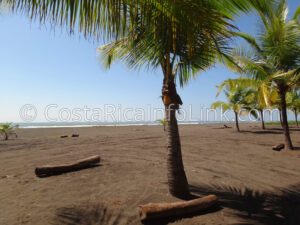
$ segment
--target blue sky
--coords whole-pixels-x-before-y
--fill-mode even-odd
[[[32,104],[37,108],[38,114],[36,121],[45,121],[42,111],[48,104],[57,104],[59,108],[71,108],[78,107],[101,108],[105,104],[120,104],[122,108],[133,108],[137,107],[146,108],[150,103],[152,107],[162,107],[160,96],[162,80],[162,74],[160,70],[152,71],[137,71],[129,70],[121,64],[115,64],[109,71],[105,71],[101,66],[96,56],[96,47],[101,44],[86,40],[80,34],[69,35],[65,28],[56,28],[54,32],[49,25],[41,25],[36,22],[31,22],[28,17],[20,15],[13,15],[9,13],[5,13],[0,16],[0,79],[1,83],[0,110],[0,122],[12,121],[20,122],[19,110],[25,104]],[[178,90],[184,103],[184,107],[191,105],[195,108],[199,108],[200,104],[209,107],[211,103],[217,100],[224,100],[223,96],[216,98],[216,85],[227,78],[236,76],[222,66],[217,66],[211,70],[201,73],[197,79],[190,82],[188,86]],[[242,32],[256,33],[257,29],[257,18],[252,15],[238,18],[235,23]],[[291,16],[299,4],[298,0],[288,0]]]

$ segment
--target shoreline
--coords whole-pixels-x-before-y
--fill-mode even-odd
[[[61,125],[54,124],[52,125],[32,125],[24,126],[25,123],[13,123],[16,124],[20,124],[19,130],[20,129],[27,129],[48,128],[70,128],[99,127],[120,127],[141,126],[158,126],[162,125],[161,123],[154,121],[150,121],[152,122],[136,123],[127,123],[107,124],[73,124],[75,125],[69,124],[67,126],[65,122]],[[235,124],[235,122],[233,121],[222,121],[210,122],[194,121],[190,121],[188,122],[178,122],[178,125],[204,125],[225,124]],[[239,121],[239,124],[253,124],[258,123],[261,121]],[[43,124],[43,122],[39,123],[36,124]]]

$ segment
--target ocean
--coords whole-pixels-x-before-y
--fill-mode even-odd
[[[20,128],[50,128],[69,127],[83,127],[104,126],[129,126],[150,125],[161,125],[161,123],[156,121],[137,121],[139,122],[133,121],[135,122],[29,122],[23,123],[25,122],[19,123],[15,123],[13,124],[18,124]],[[213,124],[224,123],[228,123],[230,122],[220,121],[180,121],[177,123],[182,124]]]

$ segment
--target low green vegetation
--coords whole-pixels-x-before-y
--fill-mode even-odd
[[[281,122],[279,121],[277,122],[266,122],[266,125],[281,125]],[[288,124],[291,125],[296,125],[296,121],[289,121]]]
[[[164,118],[165,119],[161,119],[155,120],[158,122],[162,124],[164,128],[164,132],[165,131],[166,119]]]
[[[0,133],[4,138],[5,141],[8,140],[9,136],[13,135],[17,136],[15,132],[15,131],[19,126],[18,124],[14,125],[11,123],[6,123],[4,124],[0,124]]]

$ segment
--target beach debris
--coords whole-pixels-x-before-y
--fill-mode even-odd
[[[62,135],[62,136],[59,137],[61,138],[68,138],[70,136],[66,135]]]
[[[224,123],[224,128],[233,128],[229,126],[228,126],[225,124]]]
[[[35,171],[36,176],[41,177],[49,176],[62,173],[74,171],[82,169],[91,167],[100,162],[100,157],[99,155],[95,155],[88,158],[83,159],[71,164],[55,165],[54,166],[48,165],[36,168]]]
[[[285,145],[283,144],[278,144],[274,146],[273,145],[272,150],[279,151],[283,149],[284,149]]]
[[[4,179],[9,179],[15,177],[12,175],[5,175],[0,178]]]
[[[79,137],[79,134],[72,134],[71,138],[72,137]]]
[[[139,206],[139,212],[140,218],[142,221],[147,220],[153,220],[172,217],[183,216],[203,211],[208,209],[217,204],[218,200],[216,196],[214,195],[207,195],[209,196],[188,201],[179,202],[171,203],[151,203],[144,205]]]

